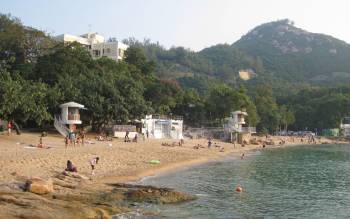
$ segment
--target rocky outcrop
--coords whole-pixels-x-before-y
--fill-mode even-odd
[[[62,218],[69,219],[73,218],[104,219],[109,219],[114,215],[132,211],[136,202],[144,202],[157,204],[160,203],[165,204],[182,202],[195,199],[196,197],[191,195],[166,188],[159,188],[151,186],[144,186],[125,184],[96,184],[86,183],[84,177],[78,177],[74,174],[69,174],[59,173],[52,179],[46,180],[38,177],[5,184],[0,184],[0,207],[1,217],[8,218],[34,218],[38,219],[43,218]]]
[[[172,189],[166,188],[161,188],[150,186],[146,186],[132,185],[132,186],[124,184],[117,184],[117,186],[121,187],[125,187],[129,189],[124,193],[125,199],[126,201],[137,202],[143,202],[161,204],[177,203],[196,199],[196,197],[182,192],[176,191]]]
[[[33,177],[26,182],[25,190],[33,193],[42,195],[45,194],[51,193],[54,191],[53,187],[53,183],[52,179],[45,180],[41,178],[37,177]]]

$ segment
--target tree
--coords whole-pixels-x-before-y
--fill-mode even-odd
[[[269,132],[273,132],[277,130],[279,124],[280,118],[278,107],[273,96],[272,88],[271,87],[266,85],[262,85],[257,88],[257,94],[255,100],[255,102],[258,114],[260,118],[260,121],[257,126],[258,130],[268,130]]]
[[[280,119],[281,125],[285,126],[284,127],[284,132],[287,133],[288,129],[288,125],[293,124],[295,121],[294,113],[285,105],[283,105],[279,107],[279,112],[281,120]]]
[[[4,118],[8,120],[14,120],[22,124],[29,120],[33,120],[39,125],[46,121],[50,121],[52,119],[51,115],[47,112],[47,104],[46,100],[47,96],[47,86],[42,83],[37,83],[29,81],[24,80],[18,75],[11,76],[10,73],[4,70],[0,70],[0,118]]]
[[[247,109],[248,115],[248,120],[251,125],[255,125],[258,120],[255,107],[253,103],[247,95],[246,95],[244,90],[237,91],[226,85],[218,85],[212,88],[206,101],[207,108],[209,115],[210,119],[213,120],[218,119],[221,123],[224,118],[228,117],[232,111],[239,110],[243,108]]]

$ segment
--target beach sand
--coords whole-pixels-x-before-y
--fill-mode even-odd
[[[259,143],[244,146],[213,140],[211,149],[207,147],[207,139],[185,140],[185,145],[172,147],[162,146],[163,141],[169,144],[178,141],[168,140],[142,140],[137,143],[126,143],[119,139],[105,142],[90,140],[96,144],[87,144],[83,146],[65,148],[63,137],[53,133],[43,138],[43,143],[51,149],[42,149],[29,146],[39,144],[40,133],[24,133],[20,135],[8,135],[4,134],[0,135],[0,217],[9,218],[111,218],[111,215],[134,211],[134,202],[166,203],[176,203],[196,198],[191,195],[175,191],[170,188],[140,187],[134,184],[123,184],[131,181],[135,182],[143,177],[165,172],[174,171],[181,168],[223,158],[229,156],[240,156],[243,152],[249,157],[248,151],[262,149],[262,142],[274,142],[274,145],[267,145],[266,148],[275,148],[307,143],[305,137],[302,143],[300,138],[282,137],[254,137]],[[39,190],[28,192],[27,183],[40,177],[41,183],[36,188],[45,191],[49,190],[48,194],[40,195],[34,194]],[[89,180],[91,168],[89,161],[94,155],[100,156],[100,160],[96,167],[95,175]],[[67,160],[71,160],[78,169],[79,174],[63,173]],[[322,139],[316,143],[332,143],[332,140]],[[159,160],[161,164],[151,164],[150,160]],[[157,213],[144,210],[142,214]],[[198,149],[192,147],[199,144],[203,146]],[[286,141],[283,146],[278,145],[282,140]],[[87,137],[94,139],[93,134]],[[225,148],[224,152],[220,152],[221,148]]]
[[[108,141],[96,141],[92,135],[87,137],[95,144],[85,144],[85,146],[69,147],[65,148],[63,136],[51,134],[43,138],[43,143],[52,148],[48,149],[44,149],[29,147],[39,143],[39,133],[24,133],[20,135],[0,135],[0,182],[7,182],[15,179],[15,175],[19,175],[27,177],[37,177],[48,178],[56,173],[61,172],[65,169],[67,160],[71,160],[78,168],[78,172],[86,176],[90,176],[91,167],[88,161],[95,155],[100,157],[93,179],[103,181],[125,182],[138,180],[143,177],[166,171],[172,170],[186,166],[202,163],[232,154],[234,156],[249,150],[256,149],[261,149],[263,145],[247,145],[243,147],[237,143],[236,147],[232,144],[214,140],[211,149],[207,148],[207,139],[201,139],[185,140],[185,144],[182,147],[178,146],[173,147],[161,146],[163,142],[171,143],[178,141],[170,140],[159,140],[151,139],[141,140],[137,143],[126,143],[121,139],[114,139],[112,142]],[[286,145],[295,144],[302,144],[300,141],[292,142],[290,138],[284,137],[286,141]],[[151,164],[150,160],[159,160],[161,164]],[[205,148],[193,149],[194,146],[200,144]],[[224,152],[220,152],[220,148],[215,146],[215,144],[225,148]],[[275,138],[278,142],[281,137]]]

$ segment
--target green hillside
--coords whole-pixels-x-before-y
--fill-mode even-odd
[[[350,83],[350,45],[342,41],[327,35],[311,33],[296,27],[291,21],[286,19],[260,25],[250,31],[239,40],[231,45],[225,44],[221,44],[206,48],[201,51],[196,52],[180,47],[166,49],[158,44],[147,41],[142,43],[134,40],[128,40],[128,44],[141,46],[146,51],[147,57],[157,63],[157,74],[163,78],[176,78],[182,85],[192,87],[202,83],[206,80],[215,80],[238,86],[243,83],[250,85],[263,82],[274,83],[291,84],[308,83],[316,85],[337,85]],[[244,69],[248,69],[254,72],[257,77],[250,81],[244,83],[239,76],[238,71]],[[188,81],[191,81],[193,85],[189,85]]]
[[[292,82],[297,81],[308,81],[312,83],[325,82],[334,82],[343,83],[345,78],[349,83],[350,69],[350,45],[342,41],[327,35],[311,33],[294,26],[292,22],[286,19],[279,21],[267,23],[256,27],[231,46],[237,48],[243,51],[247,54],[253,57],[261,57],[266,71],[266,73],[278,78],[285,79]],[[343,74],[335,74],[340,71]]]

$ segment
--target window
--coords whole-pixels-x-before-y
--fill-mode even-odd
[[[106,53],[110,53],[111,52],[110,48],[107,48],[106,51]]]
[[[95,57],[99,57],[100,55],[100,50],[93,50],[93,56]]]

